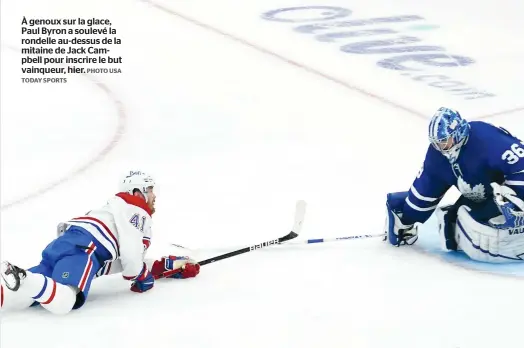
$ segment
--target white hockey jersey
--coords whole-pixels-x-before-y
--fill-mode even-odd
[[[124,278],[129,280],[133,279],[142,271],[145,253],[151,242],[151,232],[152,220],[150,208],[142,198],[125,193],[119,193],[110,198],[105,206],[90,211],[84,216],[78,217],[67,221],[67,225],[75,225],[86,230],[111,253],[112,257],[98,272],[98,276],[120,272]]]

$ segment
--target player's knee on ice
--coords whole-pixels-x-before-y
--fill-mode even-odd
[[[492,263],[500,263],[524,261],[524,233],[516,233],[509,229],[499,229],[476,221],[470,214],[470,209],[464,206],[459,209],[456,230],[456,237],[459,248],[467,254],[473,260]]]
[[[41,304],[44,308],[51,312],[55,314],[66,314],[70,312],[74,308],[77,301],[77,290],[70,286],[56,283],[56,292],[54,300],[47,304]]]
[[[476,203],[469,200],[462,195],[454,204],[440,207],[435,210],[435,215],[437,219],[439,228],[439,234],[441,242],[441,246],[443,250],[452,251],[456,251],[458,248],[456,233],[457,220],[458,216],[458,211],[461,206],[466,206],[470,209],[469,213],[475,221],[486,222],[492,218],[501,214],[493,200],[487,200],[483,202]]]
[[[88,296],[92,280],[96,277],[96,273],[101,267],[100,256],[103,260],[111,258],[109,254],[105,252],[94,243],[92,238],[82,230],[73,226],[69,231],[49,244],[43,252],[40,264],[27,270],[34,274],[39,274],[49,278],[49,283],[53,282],[57,284],[56,296],[59,295],[67,300],[61,298],[59,302],[70,303],[72,298],[71,293],[74,298],[69,310],[82,307]],[[65,311],[68,305],[60,304],[56,310],[61,313]],[[53,305],[49,306],[41,305],[51,311],[55,310]]]
[[[67,314],[73,309],[77,300],[77,294],[78,290],[71,286],[59,283],[53,279],[40,274],[27,271],[27,276],[17,293],[26,298],[39,302],[42,307],[55,314]]]
[[[524,261],[524,227],[499,228],[496,224],[505,222],[504,218],[492,203],[494,201],[487,201],[484,205],[480,205],[475,209],[467,205],[458,204],[460,199],[455,205],[439,208],[436,212],[441,240],[441,245],[444,250],[455,250],[462,251],[472,259],[477,261],[493,263],[519,262]]]
[[[35,301],[51,312],[57,314],[66,314],[72,310],[82,307],[87,297],[91,283],[100,267],[100,263],[92,251],[95,249],[80,248],[70,240],[69,236],[63,236],[50,244],[43,252],[43,258],[39,265],[29,269],[20,289],[21,296],[28,299],[24,304],[27,307]]]

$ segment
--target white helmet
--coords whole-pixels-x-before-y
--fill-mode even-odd
[[[129,171],[129,174],[121,181],[120,188],[120,192],[126,192],[133,195],[135,189],[137,189],[147,198],[147,187],[155,187],[155,182],[153,178],[147,174],[141,171]]]

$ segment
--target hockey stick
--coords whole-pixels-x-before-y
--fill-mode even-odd
[[[301,230],[305,215],[306,202],[302,200],[296,202],[296,207],[293,227],[290,233],[282,237],[239,249],[234,251],[209,258],[197,263],[201,266],[221,260],[260,249],[270,246],[283,243],[297,237]],[[155,279],[158,279],[168,277],[181,271],[180,269],[175,269],[177,270],[168,271],[156,276]]]
[[[293,245],[312,244],[321,243],[342,241],[358,239],[363,239],[383,237],[385,236],[383,232],[379,234],[362,235],[346,236],[344,237],[326,238],[311,239],[305,240],[300,240],[291,242],[284,244],[287,246]],[[200,251],[207,250],[220,250],[227,249],[223,247],[219,248],[210,248],[198,249],[194,250],[177,244],[171,243],[171,245],[179,248],[187,250],[190,252]]]
[[[297,241],[290,243],[285,244],[287,245],[291,245],[312,244],[319,243],[332,242],[349,240],[373,238],[383,237],[386,235],[383,233],[379,233],[381,234],[361,235],[348,236],[342,237],[328,238],[314,239],[310,239],[301,241]]]

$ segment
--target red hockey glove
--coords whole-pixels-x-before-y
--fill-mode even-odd
[[[196,277],[199,273],[200,269],[200,265],[193,260],[188,257],[184,256],[168,256],[154,262],[152,266],[151,271],[155,278],[161,277],[181,279],[184,279],[192,277]],[[180,271],[175,273],[172,272],[178,270]]]

